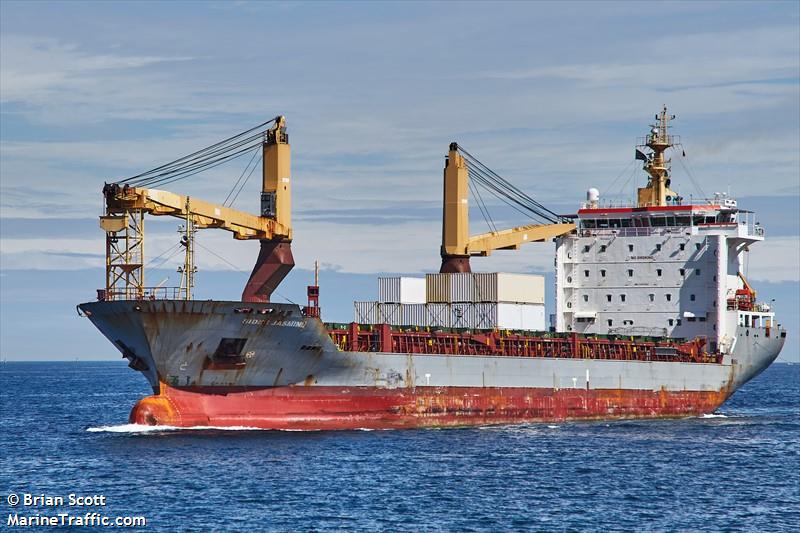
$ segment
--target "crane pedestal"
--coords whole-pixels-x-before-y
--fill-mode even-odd
[[[291,241],[282,239],[274,240],[261,239],[261,249],[253,270],[242,294],[242,301],[247,302],[269,302],[272,293],[295,265],[291,249]]]
[[[439,273],[467,273],[471,272],[470,260],[469,256],[442,255],[442,262]]]

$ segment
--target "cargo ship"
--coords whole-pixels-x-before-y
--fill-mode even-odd
[[[132,423],[183,427],[230,426],[294,430],[376,429],[463,426],[580,420],[689,417],[713,412],[743,384],[764,370],[780,353],[786,334],[768,305],[760,303],[742,271],[742,255],[766,236],[763,228],[727,194],[688,204],[671,187],[669,150],[680,145],[665,106],[634,151],[648,177],[631,206],[606,206],[593,188],[573,214],[558,215],[498,175],[456,143],[450,145],[445,164],[440,272],[420,277],[381,277],[376,301],[354,303],[354,320],[345,324],[322,321],[317,279],[308,288],[308,306],[270,302],[272,293],[292,267],[289,141],[283,116],[138,176],[104,185],[105,211],[99,221],[106,234],[106,284],[95,301],[77,306],[150,384],[154,392],[134,405],[129,418]],[[240,300],[232,301],[193,300],[195,230],[220,227],[242,240],[260,240],[261,252]],[[154,188],[251,151],[262,160],[261,214],[254,215]],[[146,287],[144,279],[144,215],[171,215],[183,219],[181,283],[179,287]],[[542,276],[472,271],[470,259],[536,242],[555,242],[555,306],[547,325]],[[477,184],[531,216],[530,224],[469,236],[469,191]],[[485,202],[475,199],[484,213]]]

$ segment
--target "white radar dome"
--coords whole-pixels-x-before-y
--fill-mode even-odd
[[[586,195],[587,202],[592,204],[596,204],[599,200],[600,196],[600,191],[596,188],[592,187],[587,190]]]

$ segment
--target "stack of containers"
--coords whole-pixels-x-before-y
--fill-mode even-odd
[[[426,274],[426,298],[429,304],[449,304],[451,308],[451,327],[465,327],[477,329],[499,328],[504,329],[535,330],[545,330],[544,295],[544,276],[507,273],[457,273],[443,274]]]
[[[475,329],[493,329],[536,330],[545,330],[544,296],[544,276],[506,273],[464,273],[442,274],[427,274],[425,279],[403,277],[379,278],[379,302],[355,302],[356,321],[369,324],[387,323],[394,325],[414,325],[418,326]]]
[[[378,277],[378,301],[354,302],[355,312],[355,321],[364,324],[378,324],[385,323],[395,325],[426,325],[427,321],[425,306],[426,282],[425,278],[401,277]]]

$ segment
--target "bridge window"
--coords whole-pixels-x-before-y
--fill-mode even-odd
[[[590,271],[588,270],[584,270],[584,275],[585,277],[589,277],[590,273]]]
[[[606,271],[605,269],[601,269],[601,271],[600,269],[601,277],[606,277]]]
[[[668,293],[668,294],[665,295],[667,301],[671,301],[671,297],[672,295]]]
[[[617,228],[621,227],[621,223],[619,219],[613,219],[609,220],[609,227],[613,228]]]
[[[633,269],[628,269],[627,271],[628,277],[633,277],[634,272]]]
[[[589,298],[588,295],[583,295],[583,300],[584,302],[588,302]]]
[[[621,220],[622,224],[622,227],[627,228],[627,227],[631,227],[631,220],[629,219],[623,219]]]
[[[655,294],[653,293],[651,293],[647,296],[649,296],[649,300],[650,302],[654,302],[655,296]]]
[[[658,277],[661,277],[662,275],[662,269],[657,269],[656,272]]]
[[[613,320],[612,319],[608,319],[607,322],[607,323],[610,328],[613,324]]]
[[[621,294],[620,296],[620,300],[623,302],[627,301],[626,300],[626,296],[625,294]]]
[[[607,294],[606,297],[608,302],[611,302],[612,300],[612,296],[611,294]]]

